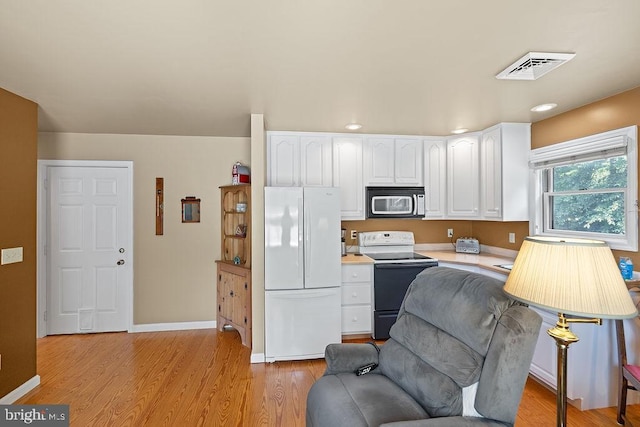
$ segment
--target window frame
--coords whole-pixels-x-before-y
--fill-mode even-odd
[[[638,217],[637,126],[631,126],[555,144],[550,146],[532,150],[529,157],[531,190],[531,210],[530,233],[534,235],[596,239],[605,241],[613,249],[638,252]],[[626,210],[625,217],[625,235],[617,235],[594,232],[556,230],[551,228],[551,219],[550,198],[560,192],[547,191],[548,171],[552,167],[590,160],[612,157],[616,153],[627,156],[627,188],[623,191]],[[601,189],[582,191],[581,194],[613,192]]]

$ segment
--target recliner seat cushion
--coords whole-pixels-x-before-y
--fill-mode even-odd
[[[358,376],[350,372],[341,374],[324,376],[318,379],[310,389],[307,400],[307,426],[313,426],[313,419],[321,419],[324,425],[357,427],[376,426],[387,422],[417,420],[430,418],[422,407],[397,385],[385,376],[374,373]],[[313,414],[314,407],[317,410],[323,409],[322,413]]]

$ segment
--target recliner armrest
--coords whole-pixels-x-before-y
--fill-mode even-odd
[[[365,343],[361,344],[351,343],[345,344],[329,344],[325,349],[325,359],[327,364],[327,368],[324,375],[331,375],[340,373],[353,372],[365,365],[373,363],[378,364],[378,349],[373,345]]]

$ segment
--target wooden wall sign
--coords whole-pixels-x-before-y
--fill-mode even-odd
[[[156,235],[163,235],[163,221],[164,199],[164,180],[160,177],[156,177],[156,192],[155,196],[156,210],[155,208],[156,214],[155,220],[156,226]]]

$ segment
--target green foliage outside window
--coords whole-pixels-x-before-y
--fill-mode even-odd
[[[561,230],[614,234],[625,234],[625,192],[627,185],[627,159],[625,155],[555,167],[551,169],[553,186],[551,200],[552,229]]]

